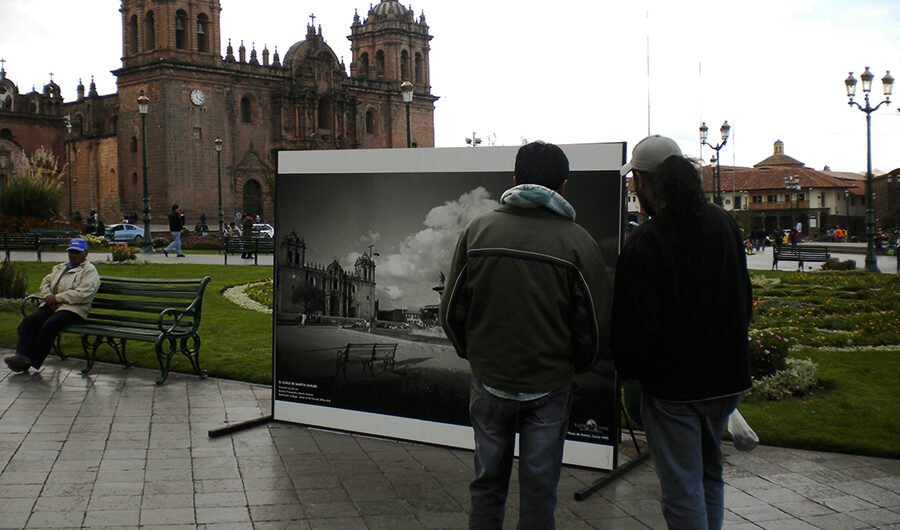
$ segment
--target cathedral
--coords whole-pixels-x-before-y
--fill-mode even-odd
[[[409,114],[412,147],[434,147],[433,110],[437,97],[431,94],[429,53],[431,36],[423,12],[418,16],[396,0],[380,0],[363,19],[355,12],[350,29],[352,60],[348,69],[324,40],[321,26],[307,24],[304,39],[292,45],[283,56],[239,43],[236,52],[230,40],[221,55],[220,0],[122,0],[122,65],[112,73],[117,77],[117,93],[100,96],[93,82],[77,85],[77,101],[63,102],[59,86],[52,79],[39,91],[23,93],[0,64],[0,181],[8,177],[17,155],[33,153],[41,145],[51,148],[63,166],[68,160],[71,172],[63,172],[62,214],[95,210],[108,224],[143,209],[143,148],[146,144],[146,168],[153,222],[162,224],[172,204],[180,203],[191,224],[202,212],[216,220],[220,166],[222,202],[226,224],[238,210],[273,220],[274,179],[278,150],[389,148],[407,146],[406,108],[399,87],[406,80],[415,86]],[[147,114],[139,114],[138,97],[149,98]]]
[[[378,310],[378,303],[375,296],[375,272],[376,266],[372,252],[357,257],[353,271],[345,271],[336,259],[327,267],[307,262],[305,241],[292,232],[281,240],[277,248],[278,278],[276,310],[282,317],[305,314],[311,317],[326,316],[375,320]]]

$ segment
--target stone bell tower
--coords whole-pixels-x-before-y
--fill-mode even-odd
[[[412,144],[418,147],[434,147],[433,109],[437,98],[431,94],[429,56],[431,36],[423,13],[416,19],[412,10],[395,0],[383,0],[370,9],[364,21],[355,13],[350,36],[352,56],[351,75],[355,86],[366,90],[359,94],[360,138],[361,147],[406,147],[405,105],[398,90],[402,82],[409,81],[414,84],[414,98],[410,106]],[[388,138],[388,145],[376,145],[376,137],[383,132]]]

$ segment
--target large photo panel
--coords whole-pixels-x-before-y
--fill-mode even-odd
[[[277,420],[472,449],[473,439],[468,417],[468,392],[471,376],[467,360],[459,358],[438,324],[437,311],[456,241],[469,220],[498,206],[502,193],[512,185],[516,147],[459,148],[280,152],[276,186],[276,256],[275,265],[274,416]],[[626,153],[622,143],[562,145],[571,163],[566,196],[577,212],[576,219],[601,245],[611,279],[622,232],[624,202],[622,180],[618,173]],[[605,469],[613,468],[613,448],[618,439],[618,403],[609,352],[592,372],[575,377],[575,396],[564,457],[565,463]]]

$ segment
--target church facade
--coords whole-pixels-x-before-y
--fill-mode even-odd
[[[305,241],[293,231],[286,236],[280,237],[276,253],[278,267],[276,311],[281,315],[297,315],[355,318],[374,320],[377,314],[378,306],[375,295],[375,262],[372,254],[363,254],[356,259],[353,271],[344,270],[336,259],[326,266],[314,264],[307,261]]]
[[[429,53],[431,36],[423,12],[419,17],[395,0],[383,0],[370,8],[365,19],[354,13],[350,29],[352,61],[348,68],[326,43],[321,28],[308,23],[304,39],[292,45],[283,56],[239,44],[236,52],[230,40],[221,55],[220,0],[122,0],[122,65],[112,72],[117,76],[117,94],[99,95],[92,81],[87,92],[80,82],[76,101],[64,102],[53,79],[39,92],[22,93],[0,66],[0,179],[6,178],[15,149],[31,153],[41,145],[52,148],[62,164],[70,160],[71,178],[64,172],[62,212],[97,210],[106,222],[116,221],[124,214],[143,211],[143,146],[146,142],[148,186],[154,223],[162,223],[171,205],[178,202],[187,213],[189,225],[203,212],[211,220],[217,219],[218,168],[220,163],[222,204],[226,224],[238,210],[272,219],[277,152],[283,150],[378,148],[406,147],[406,109],[398,87],[406,80],[414,84],[410,126],[412,146],[434,146],[433,110],[437,97],[431,94]],[[142,121],[137,102],[141,94],[149,98],[149,110]],[[214,139],[222,138],[222,151],[217,153]]]

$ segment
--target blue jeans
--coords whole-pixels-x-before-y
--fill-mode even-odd
[[[724,486],[722,476],[722,459],[720,446],[727,419],[738,403],[739,395],[701,401],[683,402],[666,401],[655,398],[645,391],[641,408],[643,422],[649,445],[649,451],[653,459],[660,482],[662,494],[662,511],[670,529],[711,530],[721,529],[724,515]]]
[[[177,249],[177,254],[180,255],[182,254],[181,239],[181,231],[172,231],[173,240],[165,249],[166,252],[170,251],[174,248]]]
[[[555,529],[554,513],[557,501],[557,485],[560,477],[563,448],[571,405],[571,385],[534,400],[519,401],[500,398],[492,394],[473,378],[470,391],[470,417],[474,430],[475,446],[475,478],[470,485],[470,504],[469,527],[475,529],[501,529],[503,525],[517,426],[520,433],[519,479],[520,503],[518,528]]]

